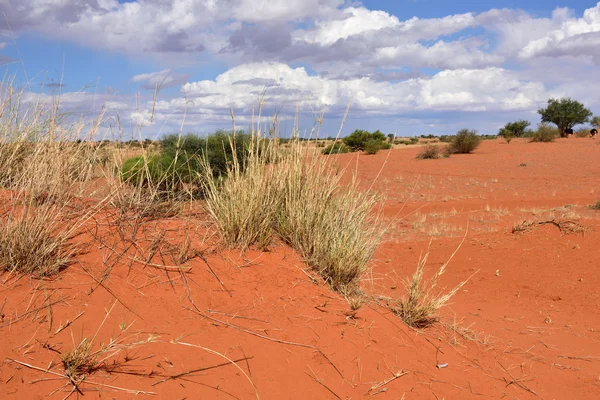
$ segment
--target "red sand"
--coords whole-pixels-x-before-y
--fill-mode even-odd
[[[466,238],[441,280],[441,286],[450,288],[477,272],[441,313],[441,323],[423,331],[409,329],[395,316],[374,302],[363,305],[353,316],[346,301],[319,283],[312,283],[295,252],[278,245],[266,253],[217,250],[203,242],[203,221],[174,219],[147,224],[148,232],[136,241],[142,250],[150,247],[152,236],[163,230],[172,243],[182,243],[176,228],[191,226],[192,247],[204,251],[208,266],[200,256],[188,262],[187,286],[180,275],[121,260],[99,287],[110,251],[95,244],[54,281],[40,281],[4,276],[0,294],[0,354],[5,361],[0,366],[1,399],[65,398],[73,388],[64,378],[36,370],[12,360],[61,374],[60,354],[87,337],[97,350],[130,324],[121,337],[127,346],[107,361],[116,363],[111,374],[101,371],[92,374],[81,387],[87,398],[123,399],[150,395],[162,399],[357,399],[361,398],[418,399],[597,399],[600,392],[600,258],[600,212],[586,207],[600,199],[600,182],[596,168],[600,153],[596,140],[570,138],[548,143],[485,141],[475,153],[438,160],[415,160],[418,149],[395,150],[370,156],[343,155],[337,160],[342,166],[351,161],[366,185],[386,163],[375,187],[387,195],[385,214],[392,225],[373,262],[373,271],[362,284],[368,294],[402,297],[402,281],[413,272],[420,254],[426,251],[432,234],[428,271],[435,271],[459,245],[468,227]],[[553,224],[540,225],[521,233],[512,233],[512,227],[524,220],[543,221],[552,219],[576,222],[585,228],[585,233],[562,233]],[[183,372],[219,365],[225,365],[165,380]],[[102,233],[110,244],[117,238],[113,231]],[[138,396],[109,386],[141,392]],[[81,313],[71,325],[54,334]],[[236,361],[237,368],[223,357]]]

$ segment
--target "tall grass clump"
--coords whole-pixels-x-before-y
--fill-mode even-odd
[[[12,79],[4,80],[0,85],[0,210],[0,270],[42,277],[52,275],[68,264],[77,247],[75,240],[78,230],[99,208],[95,206],[82,211],[78,199],[93,195],[85,182],[93,177],[102,158],[101,149],[90,141],[98,130],[104,115],[90,119],[77,117],[60,111],[60,97],[50,98],[15,89]]]
[[[214,221],[221,237],[226,244],[244,248],[254,245],[263,247],[269,244],[274,237],[278,237],[300,253],[308,265],[322,276],[333,289],[349,296],[358,290],[360,279],[366,270],[373,253],[381,238],[383,231],[376,208],[377,198],[370,190],[363,191],[356,180],[343,181],[343,172],[336,171],[330,158],[324,158],[316,148],[309,148],[296,138],[286,144],[286,152],[282,154],[276,140],[264,137],[259,128],[252,132],[252,142],[244,169],[235,159],[227,174],[227,178],[221,181],[208,179],[211,175],[208,161],[205,174],[207,211]],[[269,164],[268,159],[274,154],[279,154],[277,165]],[[258,148],[267,149],[261,153]]]
[[[54,275],[72,262],[72,258],[78,247],[70,241],[71,231],[67,229],[55,229],[62,225],[63,221],[56,220],[56,215],[60,215],[60,209],[54,206],[45,205],[40,207],[26,207],[22,212],[17,214],[10,212],[0,218],[0,270],[12,273],[31,275],[37,278],[43,278]]]
[[[475,130],[462,129],[453,137],[451,141],[449,146],[451,153],[458,154],[470,154],[479,146],[481,142],[481,138]]]

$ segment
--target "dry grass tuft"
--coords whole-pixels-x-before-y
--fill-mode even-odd
[[[87,377],[100,369],[100,365],[98,361],[98,354],[91,351],[92,343],[85,338],[75,347],[75,348],[60,355],[65,375],[74,387],[78,387]]]
[[[211,172],[210,165],[205,165],[206,199],[208,213],[216,224],[218,233],[226,245],[244,248],[254,245],[265,248],[275,236],[280,238],[300,253],[308,265],[320,274],[333,289],[348,295],[358,290],[359,282],[383,233],[379,215],[376,209],[378,198],[370,191],[360,189],[357,180],[351,179],[349,183],[342,182],[344,170],[338,172],[332,163],[335,158],[322,156],[316,148],[308,148],[301,140],[290,140],[285,152],[281,152],[277,143],[274,122],[270,139],[262,136],[260,128],[252,132],[252,142],[244,168],[234,160],[224,181],[209,179]],[[268,164],[273,159],[277,160],[277,164]]]
[[[464,242],[464,237],[462,242],[451,256],[432,277],[428,283],[424,281],[425,268],[430,251],[429,247],[424,256],[420,257],[417,266],[415,273],[403,283],[407,292],[407,296],[395,302],[392,306],[392,310],[409,326],[420,329],[425,328],[433,324],[439,320],[437,313],[468,281],[470,277],[445,294],[435,291],[438,284],[438,280],[445,272],[447,266]]]
[[[56,219],[61,213],[55,206],[42,206],[37,208],[27,207],[19,215],[11,212],[0,218],[0,270],[15,273],[32,275],[37,278],[44,278],[55,274],[72,262],[72,256],[78,251],[78,246],[72,242],[73,231],[69,229],[59,229],[65,222]]]
[[[14,88],[10,79],[0,83],[0,192],[3,200],[0,230],[0,270],[31,275],[41,278],[54,274],[69,264],[78,247],[72,241],[81,228],[102,205],[103,201],[85,212],[77,212],[78,201],[83,195],[90,196],[90,186],[85,184],[93,177],[97,166],[105,161],[101,148],[91,141],[103,120],[103,113],[93,119],[81,118],[59,112],[59,98],[47,100],[41,97],[32,102],[22,100],[32,94]]]

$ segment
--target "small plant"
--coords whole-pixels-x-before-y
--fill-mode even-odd
[[[409,143],[406,144],[410,144],[414,145],[419,143],[419,138],[417,137],[412,137],[409,139]]]
[[[338,142],[331,144],[323,149],[322,153],[326,155],[333,154],[343,154],[348,153],[352,150],[342,142]]]
[[[527,167],[527,164],[526,163],[523,163],[519,164],[519,167]]]
[[[545,142],[543,143],[553,142],[557,136],[560,136],[558,129],[554,128],[549,125],[545,123],[538,124],[538,130],[534,131],[530,139],[530,142]]]
[[[589,206],[591,209],[596,210],[600,210],[600,200],[598,201],[594,204]]]
[[[437,159],[441,157],[441,154],[439,146],[430,144],[426,144],[421,152],[417,154],[417,159]]]
[[[84,382],[87,377],[100,369],[100,365],[98,361],[98,354],[90,352],[92,345],[87,339],[83,339],[73,350],[68,351],[61,355],[61,360],[65,375],[73,387],[78,388]]]
[[[438,280],[444,273],[448,264],[460,247],[460,245],[449,260],[441,266],[428,283],[424,283],[424,277],[425,267],[429,254],[429,248],[425,256],[419,258],[416,270],[412,277],[403,282],[408,296],[396,302],[392,310],[409,326],[420,329],[428,327],[439,320],[437,314],[438,310],[444,306],[466,283],[470,277],[445,294],[439,293],[434,293]]]
[[[481,137],[479,136],[475,130],[462,129],[455,135],[450,144],[450,149],[451,153],[456,154],[468,154],[473,152],[479,145],[481,141]]]

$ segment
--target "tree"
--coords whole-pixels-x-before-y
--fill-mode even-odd
[[[591,125],[596,128],[600,128],[600,116],[594,116],[590,121]]]
[[[354,151],[360,151],[365,150],[365,144],[369,141],[385,142],[386,136],[378,130],[372,133],[364,130],[359,130],[357,129],[348,136],[342,139],[344,144],[349,147]]]
[[[393,142],[394,138],[395,138],[395,134],[394,134],[391,133],[387,135],[388,139],[390,143]]]
[[[552,123],[558,126],[562,138],[566,135],[565,130],[571,129],[576,125],[586,123],[592,115],[592,112],[582,104],[569,98],[562,98],[559,100],[551,98],[547,101],[548,106],[546,108],[537,110],[539,115],[540,113],[542,122]]]
[[[506,124],[503,128],[502,127],[497,135],[502,136],[509,141],[509,138],[516,137],[518,138],[524,136],[526,129],[530,126],[530,122],[525,120],[518,121],[512,122]]]

